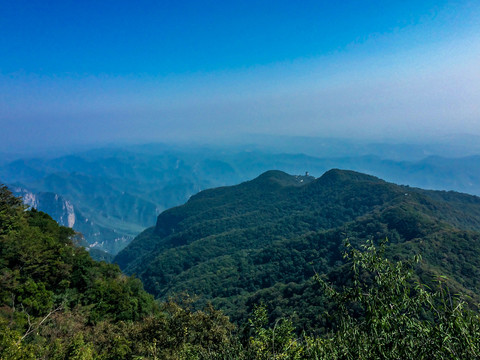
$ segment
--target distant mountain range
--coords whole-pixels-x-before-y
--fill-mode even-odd
[[[480,195],[480,155],[453,159],[432,156],[419,160],[388,160],[388,156],[398,159],[402,151],[411,159],[418,157],[423,148],[414,150],[405,146],[392,146],[393,152],[386,152],[387,147],[355,146],[340,152],[348,143],[334,142],[316,143],[311,139],[298,139],[298,148],[313,151],[318,148],[318,157],[301,154],[274,153],[258,150],[259,146],[238,148],[190,147],[181,148],[158,144],[93,150],[54,158],[0,160],[0,180],[13,189],[20,189],[17,194],[23,194],[27,203],[37,199],[36,207],[48,213],[62,224],[73,225],[74,229],[83,233],[89,246],[115,254],[126,246],[135,236],[153,223],[157,215],[166,209],[183,204],[193,195],[204,189],[235,184],[252,178],[269,169],[278,169],[289,173],[304,174],[307,170],[315,177],[332,168],[350,169],[374,175],[393,182],[431,189],[453,190]],[[377,155],[354,155],[356,150],[360,154],[371,152]],[[341,157],[330,155],[336,153],[349,155]],[[383,148],[386,156],[379,156]],[[266,144],[265,148],[274,146]]]
[[[315,272],[341,284],[343,275],[342,241],[347,238],[356,246],[371,238],[378,242],[388,237],[387,255],[395,260],[408,259],[419,253],[423,258],[416,272],[424,283],[432,285],[438,275],[446,275],[451,288],[470,295],[474,301],[479,301],[480,285],[480,198],[455,192],[433,191],[396,185],[372,176],[346,170],[330,170],[317,179],[310,176],[293,176],[280,171],[268,171],[253,180],[238,185],[205,190],[191,197],[186,204],[165,211],[159,215],[155,226],[145,230],[113,259],[128,274],[137,274],[147,290],[162,300],[184,291],[196,295],[222,309],[235,320],[244,320],[252,305],[262,301],[270,305],[273,317],[293,316],[298,324],[307,328],[327,306],[311,279]],[[295,315],[295,309],[302,309],[302,315]]]

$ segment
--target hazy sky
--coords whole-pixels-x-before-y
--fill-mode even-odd
[[[455,133],[480,134],[480,1],[381,0],[377,1],[161,1],[16,0],[0,2],[0,151],[16,151],[38,147],[123,141],[144,141],[204,138],[227,138],[249,133],[256,133],[381,139],[440,136]]]

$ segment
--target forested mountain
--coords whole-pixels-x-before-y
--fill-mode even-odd
[[[84,249],[75,245],[77,235],[69,228],[60,226],[46,214],[33,209],[29,210],[4,187],[0,186],[0,358],[9,360],[58,359],[132,359],[250,360],[265,359],[411,359],[424,358],[463,359],[480,357],[480,318],[478,313],[469,309],[461,296],[451,293],[443,279],[440,287],[427,287],[413,281],[411,267],[415,262],[393,262],[383,258],[383,244],[377,248],[368,241],[360,245],[360,251],[347,242],[343,254],[344,265],[337,262],[333,264],[329,282],[318,272],[315,277],[297,284],[281,282],[284,260],[297,262],[302,272],[302,256],[309,253],[315,261],[310,265],[318,269],[327,268],[321,259],[330,262],[327,246],[317,240],[321,232],[308,232],[314,248],[301,235],[296,242],[286,240],[300,223],[300,203],[321,193],[325,197],[324,206],[331,200],[338,201],[337,216],[348,218],[371,208],[381,210],[382,200],[393,204],[400,198],[414,193],[395,193],[395,186],[364,175],[349,172],[331,171],[319,180],[270,171],[255,180],[236,187],[217,189],[201,193],[190,202],[206,201],[213,213],[199,203],[182,216],[178,208],[158,222],[157,238],[166,238],[183,229],[181,224],[190,217],[218,214],[210,225],[220,225],[235,208],[227,200],[238,200],[238,219],[230,219],[234,237],[239,234],[235,224],[256,222],[250,217],[255,201],[259,206],[257,225],[248,231],[262,230],[266,239],[260,252],[251,241],[245,251],[254,257],[259,273],[247,273],[253,269],[245,259],[239,274],[245,281],[254,280],[267,269],[281,281],[258,296],[247,321],[238,326],[204,300],[193,303],[187,294],[158,304],[143,289],[139,280],[122,274],[116,265],[93,261]],[[469,273],[475,277],[475,264],[470,261],[477,255],[475,233],[463,231],[452,234],[462,258],[458,257],[458,267],[470,263]],[[298,215],[293,223],[284,218],[285,237],[269,247],[268,225],[274,205],[283,205],[275,217],[294,210]],[[435,226],[415,214],[413,221],[396,213],[393,205],[394,213],[386,216],[412,236],[425,224],[430,225],[434,242],[449,246],[437,235]],[[444,201],[441,217],[449,217],[448,203],[463,202],[474,213],[479,199],[458,194],[438,193],[437,204]],[[217,268],[203,275],[214,277],[225,271],[236,285],[231,262],[236,256],[235,242],[224,237],[231,248],[232,258],[213,262]],[[475,213],[469,219],[452,219],[461,227],[477,228]],[[171,236],[173,242],[168,246],[180,251],[171,264],[179,263],[182,248],[191,242],[186,236],[183,247]],[[363,189],[358,198],[349,198],[348,189]],[[228,283],[216,283],[218,293],[229,291]],[[418,209],[436,211],[432,204],[425,200]],[[415,208],[425,197],[419,189],[418,199],[408,203]],[[351,211],[340,211],[346,202],[354,201]],[[303,200],[289,203],[293,195],[303,193]],[[370,202],[359,199],[375,188]],[[280,317],[283,310],[296,309],[292,316]],[[219,241],[210,253],[222,250]],[[306,325],[305,319],[310,319],[311,328],[305,333]],[[237,318],[246,318],[239,306]],[[440,224],[446,233],[451,233],[449,226]],[[250,190],[258,198],[245,197]],[[261,298],[269,301],[269,306],[261,305]],[[332,187],[336,190],[328,196],[327,187]],[[327,314],[321,312],[326,307],[331,311]],[[217,231],[219,240],[224,231]],[[447,259],[456,254],[448,252]],[[204,278],[196,277],[205,285]],[[290,247],[280,247],[282,242]]]
[[[277,169],[290,173],[303,174],[307,171],[317,176],[332,168],[346,168],[378,176],[390,181],[431,189],[455,190],[480,195],[479,156],[452,159],[430,156],[419,147],[412,156],[408,147],[392,146],[390,152],[385,144],[381,146],[360,147],[350,144],[315,141],[302,139],[295,144],[299,151],[309,144],[319,152],[314,156],[297,153],[274,153],[246,147],[240,148],[201,147],[179,148],[163,145],[151,145],[101,149],[52,158],[22,159],[0,163],[0,180],[9,185],[10,189],[20,188],[31,197],[44,198],[37,204],[39,210],[45,211],[64,225],[65,213],[59,212],[56,198],[60,198],[72,208],[75,221],[73,228],[83,234],[89,247],[100,249],[115,254],[122,249],[139,233],[152,224],[159,213],[171,207],[181,205],[199,191],[214,187],[237,184],[270,169]],[[402,152],[407,160],[401,159]],[[47,200],[46,193],[51,194]]]
[[[278,171],[268,171],[257,178],[239,185],[206,190],[194,196],[184,205],[170,209],[160,214],[155,227],[146,230],[116,256],[115,260],[126,273],[138,275],[147,290],[159,298],[164,299],[173,294],[186,291],[211,301],[236,320],[243,320],[253,305],[262,300],[275,309],[273,317],[292,315],[301,308],[301,314],[296,313],[298,323],[308,329],[325,307],[324,299],[316,295],[310,280],[315,273],[324,274],[337,281],[343,265],[343,241],[348,237],[353,244],[363,243],[368,239],[380,240],[388,238],[387,255],[398,261],[421,253],[423,260],[416,271],[424,283],[432,284],[438,274],[446,275],[450,286],[471,296],[477,301],[480,287],[480,198],[455,192],[430,191],[389,183],[375,177],[351,171],[331,170],[317,179],[309,176],[294,176]]]

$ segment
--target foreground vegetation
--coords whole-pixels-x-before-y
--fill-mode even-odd
[[[0,191],[0,359],[392,359],[472,359],[480,357],[480,316],[462,297],[450,293],[442,277],[434,290],[416,282],[413,270],[416,261],[394,263],[383,256],[384,244],[376,248],[370,241],[359,250],[346,242],[344,279],[341,286],[330,284],[321,274],[314,277],[319,297],[327,299],[329,312],[321,315],[317,323],[326,329],[321,335],[302,333],[295,329],[290,319],[280,318],[270,324],[267,307],[260,304],[256,306],[247,323],[239,326],[231,323],[228,318],[210,305],[197,310],[187,295],[158,305],[143,289],[139,279],[124,276],[116,266],[92,260],[86,250],[73,246],[72,239],[75,235],[70,229],[59,226],[46,214],[32,210],[26,211],[20,201],[3,186]]]

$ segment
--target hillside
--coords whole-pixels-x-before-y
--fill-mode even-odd
[[[5,187],[0,186],[0,357],[7,359],[23,359],[38,358],[41,349],[47,353],[59,353],[68,352],[68,347],[74,336],[78,336],[82,331],[88,332],[93,324],[106,323],[115,324],[122,321],[135,321],[153,313],[157,307],[151,296],[145,292],[139,280],[124,276],[116,266],[102,262],[95,262],[83,248],[74,246],[75,233],[70,228],[59,226],[50,216],[34,209],[25,211],[20,199],[13,197]],[[47,343],[52,337],[56,343]]]
[[[7,360],[66,359],[179,359],[193,350],[215,355],[219,348],[231,346],[231,339],[229,335],[233,328],[227,318],[211,307],[198,311],[191,311],[187,303],[168,302],[161,304],[154,301],[153,297],[145,292],[139,280],[122,274],[118,266],[94,261],[86,250],[75,245],[77,235],[69,228],[58,225],[50,216],[34,209],[26,210],[19,198],[14,197],[6,187],[0,185],[0,358]],[[189,328],[188,334],[183,330]]]
[[[209,299],[236,320],[244,319],[253,304],[261,300],[271,305],[276,317],[293,313],[300,307],[312,313],[300,315],[298,322],[307,327],[323,305],[321,297],[307,294],[314,292],[309,279],[317,272],[337,281],[343,262],[343,239],[348,238],[355,244],[363,243],[367,239],[381,240],[388,237],[387,255],[397,260],[420,254],[424,257],[416,272],[430,285],[438,274],[448,275],[450,287],[476,297],[480,290],[479,274],[480,266],[480,198],[460,193],[431,191],[392,184],[375,177],[351,171],[331,170],[319,178],[292,176],[279,171],[268,171],[255,179],[236,186],[224,187],[203,191],[193,197],[184,205],[170,209],[159,215],[156,226],[144,231],[114,259],[127,274],[136,274],[142,280],[147,291],[162,299],[184,291],[199,295],[201,299]]]

